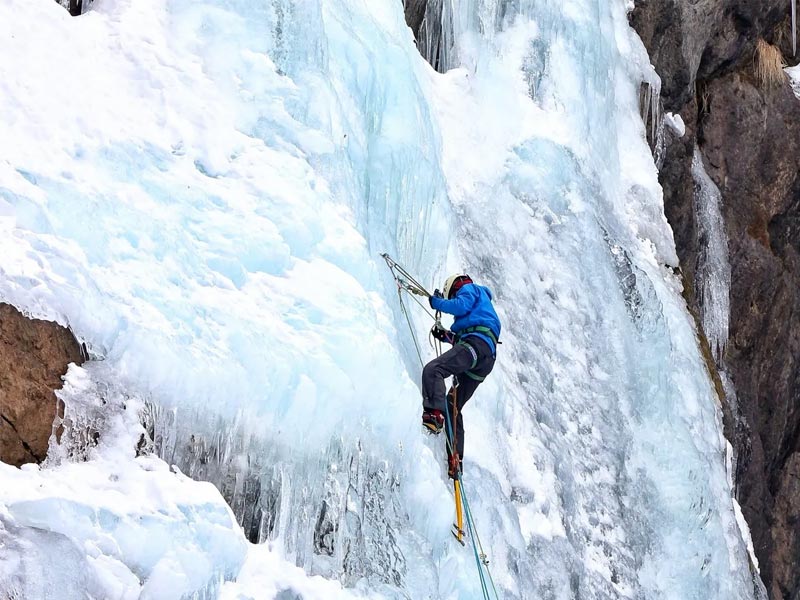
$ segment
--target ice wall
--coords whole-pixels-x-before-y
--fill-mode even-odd
[[[71,364],[58,395],[66,406],[61,444],[51,449],[44,469],[29,463],[20,470],[0,462],[0,598],[7,600],[84,599],[147,600],[187,598],[206,600],[218,597],[224,582],[238,577],[249,548],[231,511],[212,484],[193,481],[154,456],[134,455],[141,428],[137,416],[138,402],[103,383],[106,363],[88,363],[84,369]],[[68,449],[85,451],[81,456],[65,456]]]
[[[721,461],[724,451],[714,393],[698,354],[694,328],[678,295],[679,284],[668,268],[677,264],[637,106],[639,84],[655,78],[639,41],[628,31],[622,3],[567,3],[514,3],[520,14],[532,16],[530,27],[520,21],[505,34],[493,34],[481,47],[467,46],[466,70],[449,74],[453,97],[471,97],[466,118],[458,114],[443,137],[450,196],[461,216],[463,253],[473,272],[494,284],[508,324],[499,397],[485,417],[510,433],[493,441],[491,455],[504,457],[508,494],[513,500],[529,552],[549,559],[530,571],[534,590],[583,597],[752,597],[753,587]],[[499,15],[501,3],[478,3],[477,15],[493,6]],[[482,157],[470,165],[465,179],[463,154]],[[458,128],[457,121],[476,123],[471,129]],[[526,91],[534,103],[516,102]],[[500,258],[497,248],[514,249]]]
[[[377,251],[388,251],[429,280],[437,264],[421,258],[442,255],[448,242],[438,143],[418,81],[426,70],[394,5],[290,3],[261,5],[177,1],[147,6],[105,2],[80,19],[71,19],[53,3],[8,4],[1,7],[4,49],[20,59],[3,66],[2,94],[17,116],[2,122],[2,138],[20,141],[0,148],[2,177],[2,297],[33,313],[68,322],[110,368],[102,384],[148,400],[148,422],[160,453],[190,474],[210,479],[224,489],[254,538],[278,539],[290,558],[313,571],[338,576],[352,584],[363,577],[397,586],[418,549],[417,539],[393,541],[394,531],[407,526],[417,493],[437,500],[440,508],[419,507],[415,524],[445,548],[451,502],[432,454],[418,434],[418,368],[411,359],[409,341],[395,334],[394,293]],[[34,39],[49,52],[29,51]],[[72,99],[69,103],[52,103],[55,96]],[[74,57],[90,57],[91,69]]]
[[[12,61],[0,62],[0,96],[14,118],[0,119],[0,151],[0,297],[38,315],[68,321],[105,365],[91,385],[146,400],[145,420],[159,454],[192,476],[214,481],[229,499],[247,532],[307,571],[383,597],[474,598],[480,593],[472,557],[449,537],[453,501],[444,474],[442,441],[420,435],[418,363],[378,251],[388,251],[432,287],[452,270],[463,268],[494,289],[505,332],[496,370],[465,410],[467,441],[464,481],[502,598],[751,598],[753,585],[726,475],[719,413],[675,275],[676,256],[637,104],[640,83],[658,84],[643,48],[628,26],[622,0],[452,1],[442,7],[453,42],[445,47],[446,74],[435,73],[418,54],[398,2],[324,0],[95,2],[92,12],[73,20],[49,0],[10,0],[0,7],[0,44]],[[430,323],[417,312],[415,324],[422,336]]]

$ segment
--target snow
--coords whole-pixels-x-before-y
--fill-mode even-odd
[[[57,468],[21,471],[0,462],[0,478],[4,483],[0,492],[0,574],[4,573],[4,566],[17,565],[5,571],[0,588],[5,597],[43,598],[62,588],[72,597],[83,598],[85,592],[96,598],[178,598],[194,593],[207,592],[209,598],[222,581],[236,576],[246,556],[247,545],[231,511],[212,484],[193,481],[179,474],[171,473],[164,462],[152,457],[140,457],[123,462],[98,460],[86,463],[68,463]]]
[[[45,468],[25,464],[20,470],[0,462],[0,594],[4,597],[47,598],[57,590],[76,598],[92,597],[125,599],[148,598],[215,597],[222,582],[236,577],[244,562],[248,545],[232,512],[212,483],[195,482],[152,455],[135,456],[134,447],[143,430],[136,417],[139,399],[119,396],[118,391],[103,384],[107,365],[95,362],[85,369],[71,364],[59,397],[65,404],[64,431],[58,440],[53,436]],[[87,438],[97,439],[97,444],[88,444],[88,462],[73,462],[74,451],[87,448]]]
[[[26,573],[14,580],[33,599],[58,586],[101,597],[342,598],[352,597],[475,598],[480,586],[471,554],[452,541],[453,494],[445,474],[443,441],[420,435],[419,363],[380,252],[388,252],[432,288],[461,268],[492,288],[505,329],[496,369],[467,406],[464,486],[502,598],[753,598],[745,532],[737,523],[726,473],[719,410],[673,268],[679,265],[639,110],[639,84],[660,85],[642,45],[627,23],[625,2],[458,1],[446,4],[452,18],[445,74],[437,74],[419,57],[398,2],[311,0],[258,3],[205,0],[96,0],[87,14],[73,19],[51,0],[8,0],[0,5],[0,48],[15,59],[0,62],[0,100],[8,109],[0,123],[0,149],[0,297],[33,315],[68,323],[99,360],[66,375],[64,432],[43,470],[0,470],[5,573]],[[142,417],[160,458],[136,456]],[[215,487],[188,478],[216,483],[258,546],[249,545]],[[412,323],[422,339],[431,322],[416,309]]]
[[[796,96],[800,99],[800,64],[795,66],[784,69],[789,77],[792,88]]]
[[[303,570],[287,561],[270,544],[254,545],[246,542],[229,508],[211,483],[196,482],[170,470],[164,462],[154,457],[140,457],[126,461],[95,461],[42,470],[27,468],[20,470],[0,463],[0,478],[6,483],[0,493],[0,593],[5,598],[44,598],[55,589],[62,590],[59,598],[85,598],[85,592],[96,598],[119,599],[218,598],[228,600],[301,597],[308,600],[365,598],[369,595],[347,591],[338,582],[307,576]]]
[[[110,389],[97,390],[105,366],[101,363],[84,368],[71,366],[59,396],[68,405],[65,421],[92,413],[90,405],[103,397],[109,410],[93,412],[114,423],[85,422],[68,424],[58,444],[55,439],[45,468],[30,464],[19,469],[0,463],[0,576],[0,594],[4,598],[50,598],[54,589],[62,590],[60,598],[85,598],[87,593],[96,598],[132,599],[214,598],[235,600],[295,597],[326,599],[366,598],[368,594],[346,591],[339,582],[307,576],[303,570],[288,561],[273,544],[254,545],[247,542],[229,506],[211,483],[194,481],[153,455],[135,456],[133,440],[144,431],[135,419],[136,398],[125,398],[132,410],[123,410]],[[88,462],[66,461],[68,449],[78,446],[68,436],[91,426],[104,431],[98,447],[91,449]]]
[[[686,131],[686,127],[684,122],[680,114],[668,113],[665,114],[664,119],[665,123],[673,130],[678,137],[683,137]]]
[[[344,600],[369,597],[343,588],[341,584],[318,576],[310,577],[300,568],[284,560],[278,552],[272,549],[270,543],[260,545],[252,545],[243,568],[235,582],[227,582],[221,587],[220,600],[255,600],[265,598],[275,598],[280,599],[301,598],[305,600]]]

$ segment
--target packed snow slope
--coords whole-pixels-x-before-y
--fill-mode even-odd
[[[746,599],[754,596],[746,545],[732,500],[717,403],[680,290],[675,252],[638,106],[640,83],[658,84],[643,47],[627,24],[625,0],[455,0],[446,4],[440,29],[450,71],[439,75],[418,55],[399,0],[96,0],[87,14],[73,19],[52,0],[4,0],[0,10],[0,103],[0,298],[34,315],[68,323],[101,362],[69,371],[65,393],[67,429],[44,470],[0,471],[1,502],[0,573],[14,572],[16,589],[33,590],[35,574],[51,570],[50,591],[77,585],[98,597],[319,598],[365,594],[393,598],[481,598],[475,561],[449,534],[454,502],[444,471],[444,441],[420,433],[419,361],[380,252],[387,251],[433,289],[451,271],[463,269],[492,289],[505,328],[495,371],[467,406],[464,484],[501,598]],[[249,547],[218,496],[181,476],[177,470],[220,487],[249,537],[266,545]],[[133,458],[142,416],[155,449],[174,469],[153,458]],[[412,324],[422,340],[431,322],[417,309]],[[115,495],[145,489],[139,502],[114,503]],[[142,547],[129,542],[139,534],[155,541]],[[68,549],[53,556],[52,538]]]

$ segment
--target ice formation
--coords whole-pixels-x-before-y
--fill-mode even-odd
[[[69,323],[101,363],[70,375],[64,397],[73,423],[105,429],[86,463],[70,463],[69,434],[44,470],[3,471],[3,524],[12,549],[0,572],[20,556],[13,549],[24,543],[29,569],[47,570],[55,557],[43,536],[18,532],[26,526],[61,536],[56,586],[89,564],[108,588],[135,595],[158,586],[161,567],[186,585],[153,597],[291,598],[296,597],[479,598],[474,561],[449,535],[453,501],[444,473],[442,442],[420,434],[419,365],[379,252],[388,251],[433,288],[451,270],[463,268],[493,289],[505,328],[497,368],[465,410],[467,437],[464,481],[501,598],[753,598],[754,585],[726,474],[719,410],[675,276],[677,260],[639,110],[640,84],[659,85],[643,46],[627,24],[625,0],[457,0],[443,2],[446,21],[430,27],[447,36],[439,74],[418,53],[399,2],[368,0],[154,0],[96,0],[82,17],[72,18],[51,0],[7,0],[0,5],[0,48],[15,59],[0,62],[0,99],[7,109],[0,123],[0,146],[0,296],[32,314]],[[247,546],[212,487],[186,480],[155,459],[133,456],[140,412],[158,455],[187,475],[216,483],[258,547]],[[147,568],[109,530],[103,509],[122,520],[153,517]],[[25,499],[66,508],[71,532],[13,508]],[[108,498],[135,489],[129,504],[110,506]],[[104,399],[114,407],[108,422],[94,410]],[[430,324],[420,311],[413,322],[423,336]],[[199,563],[212,578],[194,577]]]
[[[725,233],[722,212],[722,199],[720,191],[705,170],[699,148],[695,147],[692,162],[692,175],[695,183],[694,198],[694,208],[697,225],[697,241],[698,255],[695,276],[696,289],[700,300],[702,325],[716,362],[721,365],[729,328],[731,271],[728,256],[727,237]]]

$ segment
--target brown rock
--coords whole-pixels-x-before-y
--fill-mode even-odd
[[[18,466],[27,462],[40,462],[45,458],[54,418],[57,410],[57,400],[53,391],[60,388],[69,363],[81,364],[83,359],[80,345],[69,330],[53,322],[28,318],[8,304],[0,304],[0,460]]]
[[[696,82],[715,77],[737,68],[745,58],[751,56],[758,37],[772,31],[786,16],[789,4],[784,0],[637,0],[629,19],[648,49],[651,61],[662,79],[662,97],[666,110],[678,112],[696,95]]]
[[[773,599],[794,598],[800,587],[800,556],[786,538],[781,525],[800,510],[800,489],[787,484],[787,459],[798,449],[800,426],[800,266],[796,216],[800,205],[800,103],[787,85],[770,91],[756,87],[747,67],[708,83],[708,110],[701,123],[702,141],[709,174],[722,191],[732,272],[730,340],[725,360],[738,394],[741,412],[751,432],[749,439],[738,441],[743,450],[737,475],[740,501],[751,528],[764,579]]]

